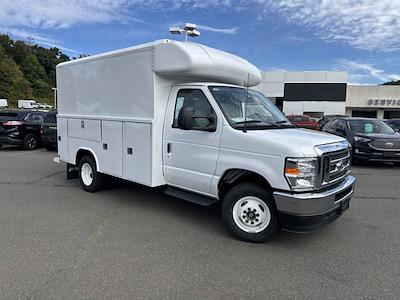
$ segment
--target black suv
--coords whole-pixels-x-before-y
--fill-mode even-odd
[[[46,111],[20,110],[7,110],[5,111],[0,111],[0,147],[3,145],[17,145],[27,150],[32,150],[41,146],[41,130],[44,118],[47,113]]]
[[[353,161],[365,161],[369,160],[394,162],[396,165],[400,165],[400,134],[393,129],[384,122],[376,119],[362,118],[339,117],[331,120],[323,129],[323,131],[344,137],[350,142],[353,148]]]

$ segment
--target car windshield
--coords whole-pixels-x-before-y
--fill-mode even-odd
[[[253,90],[247,90],[243,88],[220,86],[210,86],[209,88],[213,96],[220,107],[231,126],[234,128],[242,129],[245,125],[248,129],[259,129],[293,127],[280,110],[263,94]]]
[[[347,121],[348,123],[349,128],[353,131],[360,134],[372,134],[376,133],[385,134],[394,134],[395,132],[392,128],[382,121],[378,120],[370,119],[371,120],[368,119],[364,120],[351,120]]]

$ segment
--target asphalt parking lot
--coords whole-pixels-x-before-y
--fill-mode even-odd
[[[400,299],[400,168],[390,165],[372,164],[353,167],[353,173],[358,179],[357,190],[348,210],[340,219],[316,232],[308,234],[280,233],[273,241],[263,244],[244,243],[234,239],[223,229],[218,206],[204,208],[166,196],[160,191],[147,189],[131,184],[114,182],[105,190],[93,195],[82,191],[77,180],[66,181],[65,165],[53,163],[52,158],[57,154],[40,149],[31,152],[10,148],[0,149],[0,299],[225,299],[271,299]]]

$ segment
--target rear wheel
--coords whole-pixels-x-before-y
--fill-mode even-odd
[[[97,171],[95,160],[90,156],[85,156],[79,160],[79,175],[80,183],[83,189],[88,192],[95,192],[101,189],[104,185],[104,175],[98,172]]]
[[[30,133],[26,135],[23,141],[23,143],[22,148],[25,150],[33,150],[37,148],[39,143],[38,140],[37,136],[34,134]]]
[[[272,238],[280,229],[280,225],[278,217],[278,213],[270,192],[258,185],[251,183],[243,183],[234,187],[228,192],[224,198],[222,206],[222,216],[225,224],[229,231],[239,239],[244,241],[253,242],[264,242]]]

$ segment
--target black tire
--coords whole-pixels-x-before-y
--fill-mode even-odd
[[[38,138],[35,134],[31,133],[28,133],[24,138],[23,142],[22,149],[27,150],[33,150],[39,147],[39,142]]]
[[[393,166],[400,167],[400,162],[394,162],[393,164],[395,165]]]
[[[222,217],[225,225],[230,232],[239,239],[243,241],[259,243],[266,242],[275,236],[281,227],[277,209],[271,194],[269,191],[254,183],[246,182],[247,183],[242,183],[230,189],[223,199],[222,208]],[[269,223],[265,222],[266,228],[260,227],[261,231],[255,233],[251,232],[247,232],[238,226],[234,219],[234,213],[233,213],[235,205],[238,201],[243,201],[242,199],[249,196],[255,197],[263,202],[263,204],[260,208],[265,205],[269,210],[270,219]],[[245,225],[246,226],[250,224],[244,224],[244,214],[243,216],[243,222],[241,226]],[[242,205],[239,209],[239,210],[246,206]],[[240,216],[238,222],[242,221]],[[250,216],[254,218],[254,215]],[[259,221],[256,218],[255,221]]]
[[[94,192],[98,191],[103,188],[104,184],[104,175],[98,172],[97,173],[97,169],[95,161],[92,156],[87,155],[81,158],[78,165],[78,171],[80,183],[83,189],[88,192]],[[84,179],[88,177],[83,173],[82,169],[88,168],[87,164],[90,166],[91,170],[91,181],[90,183]]]

